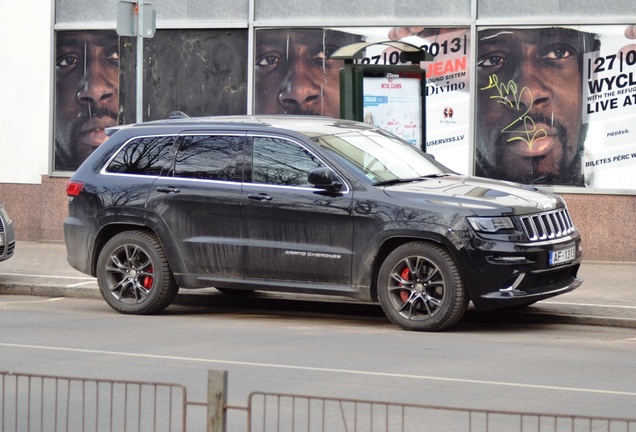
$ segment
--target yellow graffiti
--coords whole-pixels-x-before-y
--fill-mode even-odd
[[[523,113],[506,127],[502,129],[502,133],[517,134],[521,136],[514,136],[508,139],[507,142],[518,141],[525,142],[530,150],[532,150],[534,143],[547,137],[547,132],[542,128],[537,128],[535,121],[528,115],[533,105],[534,101],[531,91],[526,87],[519,89],[514,81],[510,80],[507,84],[499,84],[497,74],[489,75],[489,84],[479,90],[483,91],[496,88],[498,93],[489,97],[511,109],[521,111],[521,99],[524,94],[528,94],[530,102]],[[513,131],[512,127],[519,128]]]

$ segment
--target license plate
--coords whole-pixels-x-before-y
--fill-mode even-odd
[[[565,263],[574,260],[576,257],[576,247],[574,246],[566,249],[556,250],[550,251],[549,256],[549,265],[555,265]]]

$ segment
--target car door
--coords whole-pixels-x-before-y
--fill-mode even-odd
[[[322,159],[306,145],[296,140],[283,137],[255,135],[247,138],[247,154],[251,153],[246,162],[246,177],[242,192],[243,216],[243,230],[247,262],[245,270],[247,278],[286,281],[297,281],[350,284],[353,240],[353,228],[351,212],[352,192],[345,182],[341,191],[332,193],[312,187],[307,181],[308,172],[313,168],[326,166]]]
[[[149,196],[146,208],[158,215],[170,232],[190,274],[236,277],[241,275],[242,241],[241,210],[241,188],[244,133],[212,133],[199,132],[181,134],[174,164],[167,176],[159,177],[155,182]]]

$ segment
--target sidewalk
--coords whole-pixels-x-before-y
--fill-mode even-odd
[[[542,301],[522,311],[515,311],[529,316],[534,320],[547,322],[611,326],[636,328],[636,263],[613,263],[584,261],[579,274],[584,280],[582,286],[572,292],[550,299]],[[66,250],[63,243],[53,242],[17,242],[14,257],[0,263],[0,295],[6,294],[34,295],[51,297],[55,296],[101,298],[95,279],[73,269],[66,261]],[[196,290],[182,290],[176,301],[182,303],[190,303],[195,300]]]

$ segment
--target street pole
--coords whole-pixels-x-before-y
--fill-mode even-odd
[[[143,10],[143,0],[138,0],[137,7],[137,42],[136,65],[136,122],[138,123],[143,122],[143,38],[142,34],[143,30],[143,22],[142,18]]]

